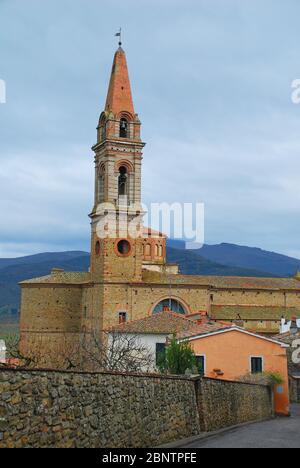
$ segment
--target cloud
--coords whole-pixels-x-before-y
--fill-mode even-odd
[[[143,136],[146,142],[143,172],[144,201],[204,201],[206,208],[206,242],[215,243],[224,241],[256,246],[299,256],[299,137],[300,107],[291,103],[291,82],[300,77],[298,46],[300,4],[295,0],[283,3],[278,0],[186,0],[117,1],[105,4],[96,0],[28,1],[0,1],[2,24],[0,34],[1,78],[7,83],[7,104],[0,106],[0,256],[11,256],[49,250],[89,249],[89,222],[87,215],[93,204],[93,160],[90,148],[96,139],[95,127],[105,99],[115,42],[114,33],[122,24],[136,108],[143,122]]]

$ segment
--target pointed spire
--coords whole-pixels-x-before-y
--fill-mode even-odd
[[[114,59],[111,75],[108,93],[105,107],[105,111],[112,112],[115,116],[122,112],[127,112],[134,115],[134,107],[132,97],[130,82],[127,64],[126,56],[124,51],[120,46],[115,54]]]

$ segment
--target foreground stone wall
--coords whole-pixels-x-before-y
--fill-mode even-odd
[[[202,431],[207,431],[248,421],[266,419],[272,417],[272,407],[269,389],[267,387],[197,378],[99,373],[98,374],[45,371],[0,370],[0,448],[29,447],[74,447],[105,448],[152,447],[199,434]]]
[[[198,434],[200,430],[196,402],[194,381],[186,378],[164,378],[145,376],[47,372],[33,371],[14,371],[0,370],[0,448],[8,447],[149,447]]]
[[[266,386],[240,383],[204,378],[197,382],[197,395],[199,407],[200,424],[202,431],[208,432],[220,429],[226,427],[248,422],[270,419],[274,415],[273,406],[273,398],[271,388]]]
[[[300,380],[291,376],[289,379],[290,393],[290,399],[292,403],[300,404]]]

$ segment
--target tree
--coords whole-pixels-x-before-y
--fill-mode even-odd
[[[162,353],[158,361],[158,366],[161,372],[163,372],[178,375],[184,375],[188,371],[192,372],[195,367],[197,366],[195,354],[194,353],[189,342],[177,342],[175,334],[166,349],[164,353]]]
[[[9,367],[30,369],[47,368],[64,370],[79,369],[80,367],[79,345],[75,343],[74,345],[64,336],[59,348],[56,353],[54,353],[50,356],[44,353],[42,344],[37,342],[30,352],[23,352],[21,347],[19,334],[12,335],[8,335],[4,340],[6,347],[6,362],[0,363],[0,367],[11,368]]]
[[[4,341],[6,348],[6,357],[5,362],[0,363],[0,367],[12,367],[10,366],[19,367],[25,367],[27,368],[34,367],[34,358],[29,356],[25,356],[24,354],[20,352],[20,339],[18,333],[13,335],[9,335],[4,337]]]
[[[0,364],[0,367],[9,367],[33,369],[44,368],[50,368],[54,370],[79,371],[88,371],[99,372],[104,371],[146,373],[152,369],[153,357],[151,352],[136,336],[123,333],[108,332],[102,332],[100,336],[94,332],[86,334],[83,334],[78,341],[74,343],[64,336],[59,346],[51,356],[44,353],[42,345],[34,347],[30,354],[26,354],[21,352],[19,336],[15,335],[6,339],[7,355],[7,363]]]
[[[81,343],[82,356],[86,366],[91,370],[101,370],[117,372],[129,372],[142,373],[148,372],[152,369],[153,356],[150,350],[134,335],[124,333],[108,332],[103,332],[100,338],[94,333],[89,334],[84,336]]]

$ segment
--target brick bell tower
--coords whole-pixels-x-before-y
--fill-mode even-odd
[[[143,245],[143,214],[141,204],[141,168],[143,143],[140,136],[141,123],[134,109],[125,52],[120,45],[115,54],[112,69],[108,92],[104,111],[101,113],[97,130],[97,144],[92,148],[95,153],[95,198],[94,205],[91,215],[92,236],[91,241],[91,268],[92,280],[96,282],[109,281],[125,282],[132,281],[141,281],[142,277]]]

